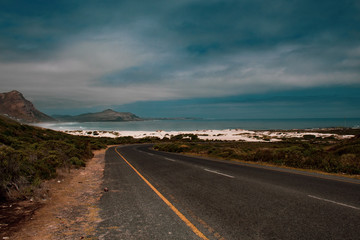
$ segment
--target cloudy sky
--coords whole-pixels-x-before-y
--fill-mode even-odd
[[[360,117],[360,2],[356,0],[333,1],[327,0],[275,0],[271,1],[245,0],[230,1],[224,0],[161,0],[157,1],[103,0],[48,0],[1,0],[0,8],[0,93],[18,89],[41,110],[49,114],[75,114],[112,108],[121,111],[130,111],[145,117],[175,117],[246,118]]]

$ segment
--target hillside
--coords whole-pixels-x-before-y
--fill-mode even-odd
[[[4,201],[10,199],[14,200],[32,196],[36,188],[38,188],[43,180],[55,177],[57,168],[68,168],[84,166],[87,159],[92,158],[92,149],[103,147],[107,144],[106,139],[99,140],[82,137],[77,137],[54,131],[34,127],[19,123],[6,117],[0,116],[0,201]]]
[[[57,119],[61,121],[67,121],[86,122],[107,122],[128,121],[139,121],[144,120],[132,113],[126,112],[117,112],[111,109],[108,109],[101,112],[93,113],[88,113],[75,116],[53,116]]]
[[[24,122],[32,123],[37,122],[42,122],[55,121],[53,118],[37,110],[31,102],[25,99],[23,94],[15,90],[10,92],[4,93],[0,93],[0,114],[5,115],[17,120]]]
[[[43,180],[54,178],[57,174],[57,169],[70,169],[85,166],[87,160],[93,156],[92,151],[104,148],[108,145],[138,143],[153,142],[153,138],[136,139],[129,137],[120,137],[115,139],[107,138],[98,138],[83,136],[76,136],[52,130],[35,127],[20,123],[16,121],[0,115],[0,202],[10,200],[15,200],[32,197],[40,186]]]

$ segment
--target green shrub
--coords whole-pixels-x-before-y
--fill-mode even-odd
[[[311,134],[307,134],[309,135],[303,135],[303,138],[306,140],[311,140],[316,138],[316,136]]]
[[[360,174],[360,157],[355,154],[345,154],[340,157],[341,168],[341,172],[342,172],[350,174]]]
[[[20,124],[16,122],[0,116],[0,199],[5,200],[10,197],[14,198],[28,196],[33,191],[34,187],[39,186],[42,180],[55,177],[58,168],[67,168],[85,166],[85,161],[93,156],[92,149],[98,149],[106,146],[108,139],[98,139],[92,143],[90,142],[95,138],[68,135],[63,133],[50,130],[46,130],[30,126]]]
[[[73,157],[70,159],[70,163],[75,166],[78,167],[85,167],[86,165],[84,161],[79,159],[78,157]]]
[[[236,159],[248,161],[264,162],[269,163],[297,168],[311,169],[334,173],[360,174],[360,136],[353,139],[338,142],[330,144],[324,141],[319,142],[287,141],[275,143],[260,143],[238,142],[218,142],[196,143],[190,143],[183,141],[167,144],[162,143],[155,146],[157,150],[182,153],[182,152],[199,154],[226,159]]]

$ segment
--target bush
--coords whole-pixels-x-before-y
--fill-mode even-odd
[[[79,159],[78,157],[73,157],[70,159],[70,163],[78,168],[79,167],[85,167],[86,165],[84,161]]]
[[[268,149],[261,149],[257,150],[253,157],[253,161],[267,162],[271,162],[274,158],[274,154],[272,150]]]
[[[9,198],[21,198],[31,195],[35,187],[40,185],[42,180],[55,177],[58,168],[67,168],[85,166],[85,161],[93,156],[92,149],[98,149],[106,146],[107,139],[99,139],[91,143],[92,138],[87,137],[73,136],[50,130],[46,130],[25,125],[21,125],[17,122],[0,117],[0,199],[5,200]]]
[[[198,141],[200,140],[197,135],[193,134],[181,134],[173,136],[171,138],[172,141]]]
[[[154,149],[161,151],[165,151],[179,153],[188,151],[190,149],[188,145],[174,143],[172,144],[159,144],[154,146]]]
[[[303,138],[306,140],[311,140],[316,138],[316,136],[311,134],[307,134],[309,135],[303,135]]]
[[[360,174],[360,158],[355,154],[345,154],[340,157],[341,168],[341,172],[347,173],[350,174]]]
[[[335,173],[360,174],[360,136],[353,139],[330,144],[323,142],[319,142],[287,141],[276,143],[247,143],[235,142],[223,143],[225,142],[189,143],[184,141],[168,144],[156,144],[155,149],[163,151],[176,152],[180,153],[185,152],[211,156],[226,159],[236,159],[248,161],[262,162],[298,168],[312,169]]]

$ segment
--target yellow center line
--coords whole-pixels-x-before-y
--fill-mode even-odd
[[[115,150],[120,157],[133,169],[148,186],[165,202],[176,215],[178,215],[178,216],[194,233],[202,239],[204,240],[208,240],[208,238],[193,224],[167,199],[141,174],[123,157],[117,149],[116,147]]]

